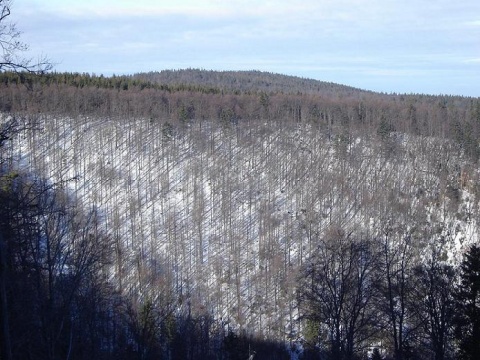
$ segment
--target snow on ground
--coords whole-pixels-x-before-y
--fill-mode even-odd
[[[233,128],[217,128],[206,122],[178,126],[173,135],[166,133],[164,124],[144,120],[36,117],[35,130],[21,132],[12,147],[19,168],[40,172],[55,182],[62,181],[85,209],[96,207],[103,213],[105,230],[114,238],[121,239],[123,266],[114,276],[128,286],[123,290],[149,295],[159,278],[168,278],[179,297],[189,300],[197,309],[222,319],[232,327],[284,339],[299,326],[296,321],[295,290],[297,271],[318,244],[318,240],[334,227],[365,236],[381,236],[386,223],[394,226],[400,235],[411,231],[418,242],[420,253],[426,242],[440,241],[450,261],[457,262],[465,246],[477,239],[478,200],[471,185],[478,174],[472,171],[467,183],[459,185],[458,174],[464,164],[461,155],[441,158],[450,145],[439,140],[404,137],[395,143],[394,156],[373,140],[358,137],[346,143],[337,139],[331,139],[303,124],[295,128],[275,128],[260,124]]]

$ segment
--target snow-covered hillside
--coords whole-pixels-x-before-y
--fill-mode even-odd
[[[338,228],[353,237],[381,237],[388,229],[399,237],[410,234],[420,255],[431,244],[442,245],[447,260],[457,262],[466,245],[477,240],[478,202],[478,174],[453,143],[440,139],[409,136],[395,133],[383,138],[374,134],[369,137],[339,131],[322,131],[309,124],[248,121],[234,125],[200,121],[176,126],[144,119],[66,118],[38,115],[27,118],[25,128],[10,145],[17,168],[38,172],[56,182],[62,182],[87,210],[95,206],[103,216],[102,226],[115,241],[116,249],[112,280],[121,291],[147,298],[161,297],[167,288],[196,314],[208,313],[232,328],[277,339],[290,339],[298,331],[296,296],[298,270],[314,251],[319,240]]]

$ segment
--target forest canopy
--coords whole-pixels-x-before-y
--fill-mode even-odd
[[[86,73],[49,73],[40,77],[27,73],[0,73],[0,83],[2,94],[0,101],[0,110],[10,112],[34,113],[39,112],[60,115],[93,115],[113,118],[125,116],[155,120],[168,120],[173,123],[185,123],[195,120],[212,120],[227,123],[257,119],[278,123],[288,121],[313,123],[320,128],[342,128],[349,132],[368,134],[394,131],[418,136],[437,137],[453,139],[474,158],[478,158],[478,145],[476,141],[480,132],[480,100],[475,98],[448,96],[381,94],[324,82],[261,72],[218,72],[199,70],[180,70],[122,76],[103,77]]]

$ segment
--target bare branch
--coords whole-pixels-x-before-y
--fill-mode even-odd
[[[34,74],[43,74],[49,71],[53,68],[53,65],[49,59],[45,57],[41,57],[36,63],[31,59],[22,57],[18,54],[28,50],[29,46],[20,40],[21,32],[17,28],[15,23],[8,22],[8,18],[11,13],[11,0],[0,0],[0,47],[1,51],[0,58],[0,71],[13,71],[18,72],[25,71]]]

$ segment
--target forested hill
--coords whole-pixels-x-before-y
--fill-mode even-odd
[[[131,76],[102,76],[74,73],[52,73],[38,78],[22,73],[0,73],[0,253],[0,271],[1,313],[9,315],[0,327],[11,339],[11,351],[18,359],[146,359],[247,359],[255,353],[255,359],[314,359],[353,360],[370,358],[370,350],[377,347],[377,359],[453,359],[480,337],[468,329],[480,329],[480,319],[478,283],[480,248],[471,245],[479,242],[480,206],[480,99],[449,96],[381,94],[310,80],[258,72],[217,72],[182,70]],[[472,288],[478,295],[469,302]]]
[[[162,121],[167,121],[173,125],[205,120],[234,124],[242,121],[261,120],[277,123],[294,121],[312,123],[322,129],[343,129],[350,134],[354,132],[368,134],[397,132],[430,137],[432,136],[453,139],[473,157],[478,158],[478,144],[474,139],[480,138],[480,99],[456,96],[444,96],[393,94],[383,94],[365,91],[346,86],[289,76],[254,71],[234,72],[222,72],[198,70],[174,70],[127,76],[108,76],[74,73],[51,73],[41,77],[35,77],[20,73],[0,73],[0,111],[29,114],[42,113],[72,116],[84,115],[117,118],[131,117]]]
[[[183,69],[179,70],[165,70],[157,72],[139,73],[133,75],[133,78],[158,84],[164,84],[176,86],[185,85],[194,85],[218,88],[224,91],[237,93],[246,92],[282,93],[291,94],[318,94],[355,95],[359,96],[368,92],[356,88],[329,82],[320,81],[311,79],[259,71],[217,71],[194,69]]]

